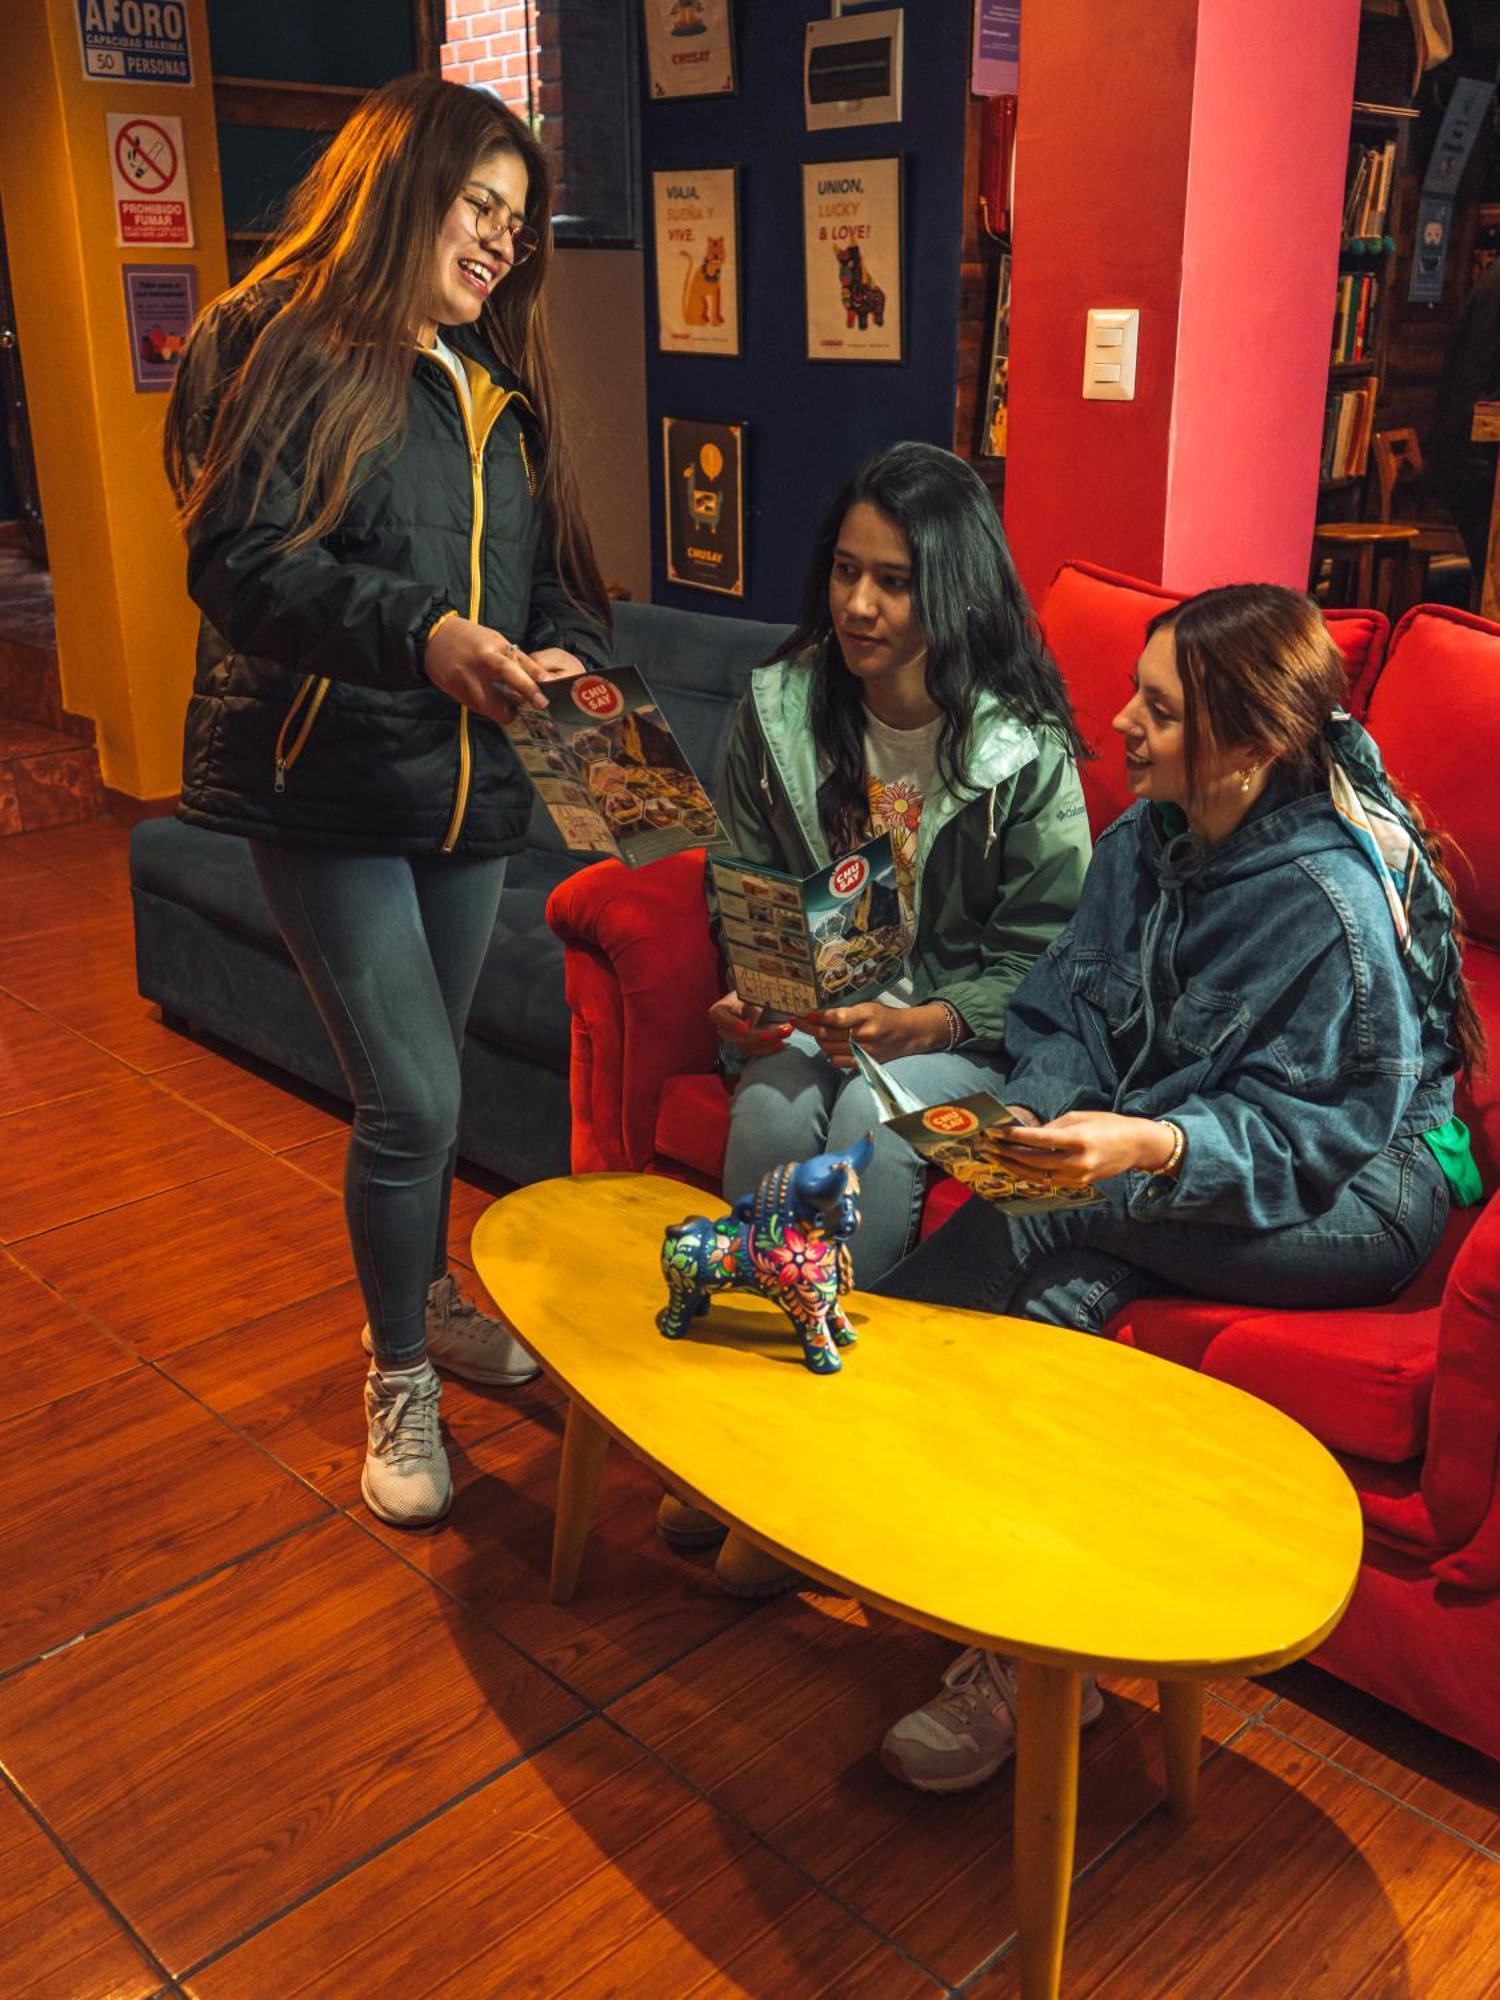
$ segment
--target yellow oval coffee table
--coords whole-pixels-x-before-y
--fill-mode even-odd
[[[569,1397],[553,1552],[553,1600],[572,1598],[608,1440],[616,1438],[682,1496],[708,1508],[764,1549],[840,1591],[933,1631],[1019,1659],[1014,1857],[1021,1979],[1026,2000],[1057,1994],[1073,1855],[1081,1673],[1103,1666],[1159,1681],[1170,1808],[1185,1818],[1195,1804],[1204,1681],[1273,1670],[1313,1649],[1338,1622],[1355,1584],[1363,1534],[1355,1495],[1330,1453],[1291,1419],[1237,1389],[1131,1349],[1046,1325],[853,1293],[845,1303],[860,1335],[835,1378],[808,1373],[789,1323],[767,1301],[721,1293],[685,1340],[664,1340],[653,1321],[666,1296],[658,1259],[664,1227],[691,1214],[723,1214],[725,1204],[663,1177],[604,1174],[546,1181],[503,1197],[478,1220],[472,1240],[477,1270],[528,1346]]]

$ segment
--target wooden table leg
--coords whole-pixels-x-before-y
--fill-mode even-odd
[[[1169,1811],[1174,1818],[1185,1821],[1191,1818],[1196,1808],[1200,1762],[1204,1684],[1198,1681],[1160,1681],[1158,1687],[1165,1759]]]
[[[1022,2000],[1056,2000],[1059,1990],[1073,1860],[1076,1818],[1081,1678],[1077,1672],[1020,1661],[1016,1767],[1014,1860],[1019,1943],[1018,1952]]]
[[[566,1604],[572,1601],[610,1436],[577,1402],[569,1402],[563,1446],[551,1560],[550,1597],[553,1604]]]

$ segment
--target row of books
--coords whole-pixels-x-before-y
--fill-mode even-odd
[[[1341,241],[1344,248],[1366,247],[1374,250],[1384,239],[1395,173],[1396,144],[1393,138],[1377,146],[1351,144],[1348,161]]]
[[[1380,300],[1380,281],[1372,272],[1341,274],[1337,283],[1331,359],[1334,364],[1367,359],[1374,354],[1377,335],[1377,313]]]
[[[1326,402],[1320,462],[1320,478],[1363,477],[1366,469],[1378,386],[1376,378],[1371,376],[1346,389],[1332,393]]]

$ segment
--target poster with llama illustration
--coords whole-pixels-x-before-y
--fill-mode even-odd
[[[740,351],[737,204],[737,169],[731,168],[659,171],[653,175],[654,242],[657,280],[659,347],[665,352],[736,356]]]
[[[900,362],[903,357],[901,245],[901,160],[890,158],[806,163],[802,166],[806,300],[806,349],[809,360]]]

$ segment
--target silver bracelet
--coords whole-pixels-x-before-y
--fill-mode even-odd
[[[946,1015],[948,1023],[948,1038],[941,1052],[953,1052],[965,1037],[966,1024],[956,1006],[948,1000],[939,997],[936,1002]]]

